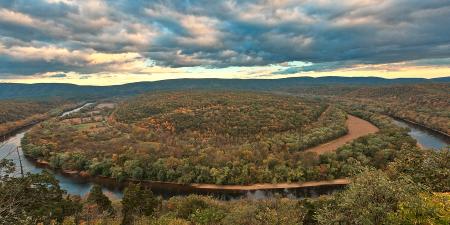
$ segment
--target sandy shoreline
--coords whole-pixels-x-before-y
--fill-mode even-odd
[[[306,182],[288,183],[281,183],[273,184],[269,183],[265,184],[240,185],[227,185],[205,184],[190,184],[189,186],[196,189],[210,189],[231,190],[250,191],[257,190],[280,189],[289,189],[302,188],[311,187],[339,185],[345,185],[350,184],[350,180],[343,178],[341,179],[330,180],[322,181],[310,181]]]
[[[370,134],[378,132],[379,130],[378,128],[369,122],[360,118],[350,115],[349,114],[346,123],[348,129],[348,133],[343,136],[326,143],[304,150],[307,152],[314,152],[318,154],[322,154],[327,152],[331,152],[357,138]]]

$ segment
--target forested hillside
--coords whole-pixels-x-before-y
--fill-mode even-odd
[[[35,122],[43,120],[62,111],[65,108],[69,108],[74,106],[67,102],[61,101],[29,101],[24,100],[20,101],[6,100],[2,100],[0,103],[0,135],[4,135],[10,131]]]
[[[36,98],[40,99],[58,96],[64,98],[82,98],[86,99],[110,97],[115,96],[125,96],[141,94],[149,91],[172,90],[206,89],[213,90],[256,90],[263,91],[322,85],[348,85],[369,86],[380,85],[428,83],[441,82],[450,82],[449,77],[429,79],[411,78],[387,79],[375,77],[320,77],[316,78],[310,77],[298,77],[296,78],[274,79],[182,79],[166,80],[151,82],[143,82],[109,86],[82,86],[70,84],[26,84],[0,83],[0,99],[27,98]]]
[[[291,199],[278,196],[268,199],[246,199],[227,201],[194,195],[161,199],[143,186],[131,185],[125,189],[122,201],[111,201],[101,191],[100,187],[94,186],[87,198],[64,198],[57,184],[46,175],[33,177],[24,187],[17,185],[21,178],[5,178],[0,197],[7,200],[12,198],[2,193],[20,193],[25,188],[31,193],[39,192],[40,201],[9,218],[18,223],[27,219],[35,221],[58,221],[65,224],[162,224],[321,224],[408,224],[412,222],[420,224],[425,220],[431,224],[445,224],[449,222],[450,196],[444,193],[449,191],[450,174],[447,166],[450,155],[448,150],[436,151],[418,148],[405,129],[396,127],[388,117],[371,111],[364,105],[335,102],[336,106],[321,101],[256,93],[234,92],[172,92],[145,95],[122,103],[113,110],[113,104],[100,104],[64,118],[59,118],[43,123],[32,130],[23,141],[24,149],[28,157],[41,160],[48,160],[52,169],[79,170],[83,173],[113,177],[119,180],[129,178],[189,182],[240,183],[260,181],[267,182],[298,181],[331,179],[339,177],[352,177],[352,184],[343,191],[317,198]],[[234,119],[246,129],[258,128],[257,117],[251,117],[260,113],[262,119],[274,112],[292,113],[291,110],[300,110],[302,120],[289,121],[275,115],[267,132],[273,134],[282,130],[297,131],[295,124],[305,126],[304,132],[337,124],[333,129],[338,129],[344,111],[369,121],[381,128],[379,132],[358,139],[336,150],[319,156],[313,153],[307,154],[286,144],[291,140],[279,135],[269,146],[259,145],[255,147],[242,139],[231,124],[222,124],[220,119],[215,113]],[[228,146],[214,145],[225,133],[234,138],[233,145],[242,146],[237,152]],[[243,132],[249,140],[266,140],[264,135],[258,135]],[[233,109],[242,111],[243,119],[235,117]],[[46,206],[51,204],[62,209],[56,213]],[[28,195],[20,195],[19,201],[30,202]],[[195,124],[185,123],[193,119],[200,122]],[[223,159],[227,162],[222,165],[216,163]],[[201,135],[205,130],[212,132],[208,135]],[[184,148],[171,148],[177,144]],[[205,124],[215,124],[209,129]],[[190,117],[179,117],[188,113]]]
[[[449,135],[450,133],[450,83],[436,83],[432,84],[396,85],[371,86],[349,85],[329,85],[296,87],[284,89],[281,91],[296,95],[303,96],[328,98],[332,101],[341,101],[357,105],[362,105],[369,110],[411,121],[430,128],[440,131]]]
[[[443,132],[450,135],[450,84],[444,82],[443,84],[409,85],[398,86],[378,87],[372,87],[360,88],[342,96],[343,101],[349,101],[360,102],[357,104],[362,104],[366,105],[372,110],[415,122],[420,124]]]

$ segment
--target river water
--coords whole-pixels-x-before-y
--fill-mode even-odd
[[[393,119],[395,124],[401,127],[408,128],[411,130],[407,133],[416,140],[422,147],[427,148],[438,150],[445,148],[450,145],[450,138],[438,133],[422,127],[421,126],[410,123],[397,119]]]
[[[21,141],[25,134],[30,128],[28,128],[10,137],[6,140],[0,144],[0,159],[6,158],[7,159],[13,160],[16,166],[15,176],[20,176],[20,172],[19,155],[21,160],[24,173],[40,173],[44,169],[39,167],[31,161],[25,158],[22,151],[20,147]],[[49,171],[54,174],[60,185],[62,189],[66,190],[70,194],[83,196],[87,194],[90,190],[93,184],[94,183],[88,180],[75,177],[71,177],[57,173],[58,172]],[[117,188],[112,185],[102,185],[105,194],[112,198],[121,198],[122,192]],[[62,114],[61,117],[77,112],[86,107],[95,103],[86,103],[80,107]],[[17,151],[17,147],[18,149],[18,154]]]
[[[62,117],[78,112],[84,108],[88,107],[89,106],[95,104],[93,103],[86,103],[80,107],[74,109],[63,113],[60,117]]]
[[[272,196],[277,193],[289,197],[297,197],[314,196],[322,194],[327,194],[343,187],[327,187],[296,190],[286,190],[250,191],[243,193],[201,193],[194,191],[179,190],[175,189],[169,189],[164,187],[160,188],[152,189],[156,194],[160,194],[164,197],[168,197],[176,195],[184,195],[193,193],[214,195],[223,199],[231,199],[244,196],[255,199],[267,198]],[[61,188],[65,190],[70,194],[84,196],[89,192],[93,184],[98,183],[102,185],[104,193],[111,198],[119,200],[122,196],[121,188],[114,183],[87,179],[78,177],[63,175],[56,172],[52,172],[59,181]],[[20,144],[21,140],[29,128],[12,136],[0,144],[0,159],[6,158],[13,160],[17,168],[16,176],[20,176],[19,161],[19,155],[21,156],[24,173],[40,173],[43,169],[37,166],[32,162],[25,158],[20,148]],[[449,145],[450,140],[434,132],[427,131],[426,129],[395,119],[395,123],[400,126],[410,128],[409,134],[418,141],[418,143],[427,148],[440,149]],[[93,103],[88,103],[77,109],[70,112],[77,112],[82,108]],[[68,115],[66,112],[62,115]],[[18,154],[16,150],[18,147]]]

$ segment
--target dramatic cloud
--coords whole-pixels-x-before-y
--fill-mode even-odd
[[[70,72],[87,75],[97,73],[123,73],[144,74],[181,72],[176,68],[195,67],[218,70],[234,67],[258,67],[261,76],[270,75],[275,76],[315,71],[319,72],[361,67],[401,63],[409,65],[449,67],[450,51],[450,30],[447,25],[450,14],[450,2],[446,0],[347,0],[340,1],[324,0],[225,0],[221,1],[199,0],[157,0],[153,1],[95,0],[90,1],[80,0],[15,0],[11,1],[0,1],[0,77],[25,76],[49,73],[64,74]],[[305,62],[301,65],[287,65],[292,62]],[[248,74],[256,72],[250,69]]]

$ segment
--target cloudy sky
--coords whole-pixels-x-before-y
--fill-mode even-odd
[[[171,1],[129,0],[0,0],[0,82],[62,82],[103,85],[149,80],[171,79],[188,77],[195,78],[211,77],[220,78],[275,78],[305,76],[378,76],[391,78],[398,77],[437,77],[450,76],[450,0],[239,0],[175,0]]]

